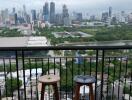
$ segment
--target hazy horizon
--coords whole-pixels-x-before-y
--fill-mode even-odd
[[[79,12],[86,12],[84,13],[88,12],[92,13],[108,11],[108,7],[110,6],[112,7],[114,11],[120,11],[124,10],[127,11],[132,12],[132,8],[131,3],[132,5],[132,0],[0,0],[0,10],[2,10],[6,8],[7,8],[10,10],[12,10],[13,6],[14,8],[15,6],[16,10],[21,10],[23,9],[23,5],[27,5],[26,6],[27,11],[31,11],[29,10],[34,9],[38,10],[42,9],[44,4],[46,3],[44,2],[51,2],[51,1],[55,2],[56,6],[56,11],[59,12],[62,10],[62,5],[65,4],[66,4],[70,12],[76,11]]]

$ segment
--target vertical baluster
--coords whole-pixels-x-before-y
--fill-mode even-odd
[[[20,90],[19,86],[20,88],[19,79],[19,74],[18,61],[18,51],[15,51],[15,56],[16,56],[15,60],[16,58],[16,63],[17,75],[17,86],[18,96],[18,100],[20,100]]]
[[[36,74],[36,92],[37,100],[39,100],[39,99],[38,92],[39,94],[38,89],[38,70],[37,72],[38,67],[37,58],[35,58],[35,62]]]
[[[50,68],[49,70],[50,67],[50,64],[49,60],[50,60],[48,56],[48,76],[50,74],[49,72]],[[50,87],[48,85],[48,90],[49,100],[50,100],[50,90],[49,89]]]
[[[59,64],[60,68],[60,73],[59,71],[60,75],[60,100],[61,100],[61,75],[62,71],[61,73],[62,69],[61,71],[62,64],[61,57],[60,59],[60,66]]]
[[[56,67],[55,62],[55,56],[54,58],[54,75],[56,74],[55,71],[55,67],[56,69],[55,65]]]
[[[130,84],[130,93],[132,93],[132,84]],[[132,66],[131,69],[131,77],[130,75],[131,79],[131,83],[132,81]],[[131,100],[131,96],[129,94],[129,100]]]
[[[7,93],[8,89],[7,91],[8,88],[6,87],[8,87],[6,82],[7,78],[7,69],[5,63],[5,58],[3,58],[3,65],[4,69],[5,81],[6,85],[5,83],[5,91],[6,95],[5,93],[6,97],[7,97],[8,97],[8,93],[7,95],[8,91]],[[7,98],[6,98],[6,99],[7,99]]]
[[[33,96],[32,92],[33,94],[32,87],[32,77],[31,66],[32,68],[31,63],[31,59],[30,58],[28,59],[29,63],[30,73],[30,86],[31,96],[31,100],[34,98],[32,98]]]
[[[67,56],[66,59],[66,100],[67,100],[67,94],[68,96],[67,91],[68,93],[67,88],[67,74],[68,76],[67,71],[67,66],[68,68],[67,63]]]
[[[1,85],[0,88],[0,100],[2,100],[1,88]]]
[[[48,76],[49,74],[49,56],[48,58]]]
[[[112,96],[112,100],[114,100],[114,94],[115,90],[114,92],[115,84],[115,71],[116,73],[115,66],[116,58],[114,56],[114,72],[113,83]]]
[[[84,61],[83,65],[84,69],[84,72],[83,70],[84,74],[85,75],[86,75],[86,71],[85,73],[86,69],[86,64],[85,66],[86,62],[86,59],[84,58],[83,57]],[[84,98],[86,98],[85,95],[85,85],[84,88]]]
[[[122,58],[121,56],[120,65],[119,73],[119,77],[118,90],[118,100],[120,100],[119,96],[120,98],[120,84],[121,80],[120,82],[121,78],[121,70],[122,62]]]
[[[83,58],[84,62],[83,64],[84,70],[84,75],[86,75],[86,58],[85,57]]]
[[[125,78],[125,82],[124,87],[126,87],[126,78],[128,65],[128,60],[126,60],[125,63],[125,76],[124,74]],[[125,91],[124,93],[124,98],[125,96]],[[126,89],[123,90],[126,91]]]
[[[73,65],[74,61],[74,58],[72,58],[72,72],[71,70],[72,74],[72,100],[73,100],[73,90],[74,92],[73,87],[74,87],[73,84],[73,77],[74,79],[73,69],[74,63]]]
[[[80,73],[80,64],[78,60],[78,76]],[[76,58],[79,60],[79,57]]]
[[[103,96],[103,82],[104,78],[103,80],[104,70],[104,62],[105,52],[106,51],[102,50],[102,68],[101,81],[101,100],[102,100]]]
[[[13,88],[12,83],[12,77],[13,79],[12,74],[12,67],[11,69],[12,65],[11,62],[11,58],[9,58],[9,62],[10,72],[11,84],[11,91],[10,89],[12,98],[13,100],[13,91],[12,86]]]
[[[23,50],[22,53],[22,61],[23,69],[23,73],[24,85],[24,96],[25,100],[26,100],[26,96],[27,98],[26,93],[26,87],[25,74],[25,55]]]
[[[110,71],[110,67],[111,59],[112,58],[108,57],[108,64],[109,62],[108,67],[108,71],[107,84],[107,93],[106,97],[108,97],[109,93],[108,95],[109,91],[109,81]]]
[[[92,64],[92,59],[91,61],[92,58],[90,56],[90,66],[89,64],[90,68],[90,76],[91,74],[92,68],[91,70]],[[93,56],[93,58],[94,58],[94,57]]]
[[[95,100],[97,99],[96,94],[97,96],[97,77],[98,65],[98,50],[96,50],[96,69],[95,73],[96,77],[95,90]]]
[[[42,75],[46,74],[44,72],[44,65],[43,58],[41,59],[42,69]]]

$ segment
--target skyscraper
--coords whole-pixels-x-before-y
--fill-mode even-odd
[[[13,8],[12,12],[14,15],[16,11],[15,8]]]
[[[82,21],[83,17],[82,19],[82,13],[77,13],[76,16],[76,20],[78,21]]]
[[[121,11],[121,16],[125,17],[125,11]]]
[[[23,5],[23,14],[24,22],[28,23],[27,22],[27,16],[26,7],[27,6]]]
[[[8,21],[9,15],[8,9],[3,10],[1,11],[1,15],[2,23],[5,24],[6,24],[7,19]]]
[[[104,22],[106,22],[108,20],[109,14],[108,12],[104,12],[103,14],[102,12],[102,19],[100,19]]]
[[[31,17],[32,21],[36,21],[37,17],[36,19],[36,10],[31,10]]]
[[[15,25],[17,25],[18,21],[17,13],[14,14]]]
[[[112,17],[112,7],[109,7],[109,17]]]
[[[49,21],[49,6],[48,2],[46,2],[44,7],[43,8],[44,20],[45,21]]]
[[[55,21],[55,4],[56,3],[52,2],[50,4],[50,23],[54,23]]]
[[[23,12],[26,13],[26,7],[27,6],[23,5]]]
[[[56,14],[55,20],[55,24],[58,25],[62,25],[62,14]]]
[[[63,20],[63,25],[65,26],[69,26],[70,24],[70,22],[68,10],[66,5],[63,5],[63,10],[62,14],[63,18],[62,16]]]
[[[68,10],[66,5],[63,5],[63,19],[65,17],[69,17]]]

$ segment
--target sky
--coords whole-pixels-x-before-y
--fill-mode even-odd
[[[11,8],[15,7],[17,11],[18,10],[22,9],[23,5],[26,5],[26,9],[28,10],[35,9],[37,10],[42,9],[43,6],[46,1],[50,2],[52,1],[56,3],[56,9],[58,12],[62,10],[62,5],[65,4],[66,4],[69,10],[69,11],[74,12],[72,11],[85,12],[92,12],[90,13],[100,12],[107,11],[109,6],[110,6],[114,9],[112,10],[119,11],[123,11],[121,10],[130,11],[132,12],[132,0],[0,0],[0,8],[1,10],[6,8],[13,9]]]

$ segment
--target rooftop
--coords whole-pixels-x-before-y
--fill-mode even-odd
[[[28,46],[32,47],[31,46],[37,47],[35,46],[47,46],[47,41],[46,37],[40,37],[36,36],[38,37],[1,37],[0,40],[0,47],[30,47]]]
[[[54,32],[52,33],[56,38],[63,37],[63,38],[71,36],[72,37],[92,37],[92,35],[90,34],[78,31],[76,32],[69,32],[63,31],[65,32]]]

